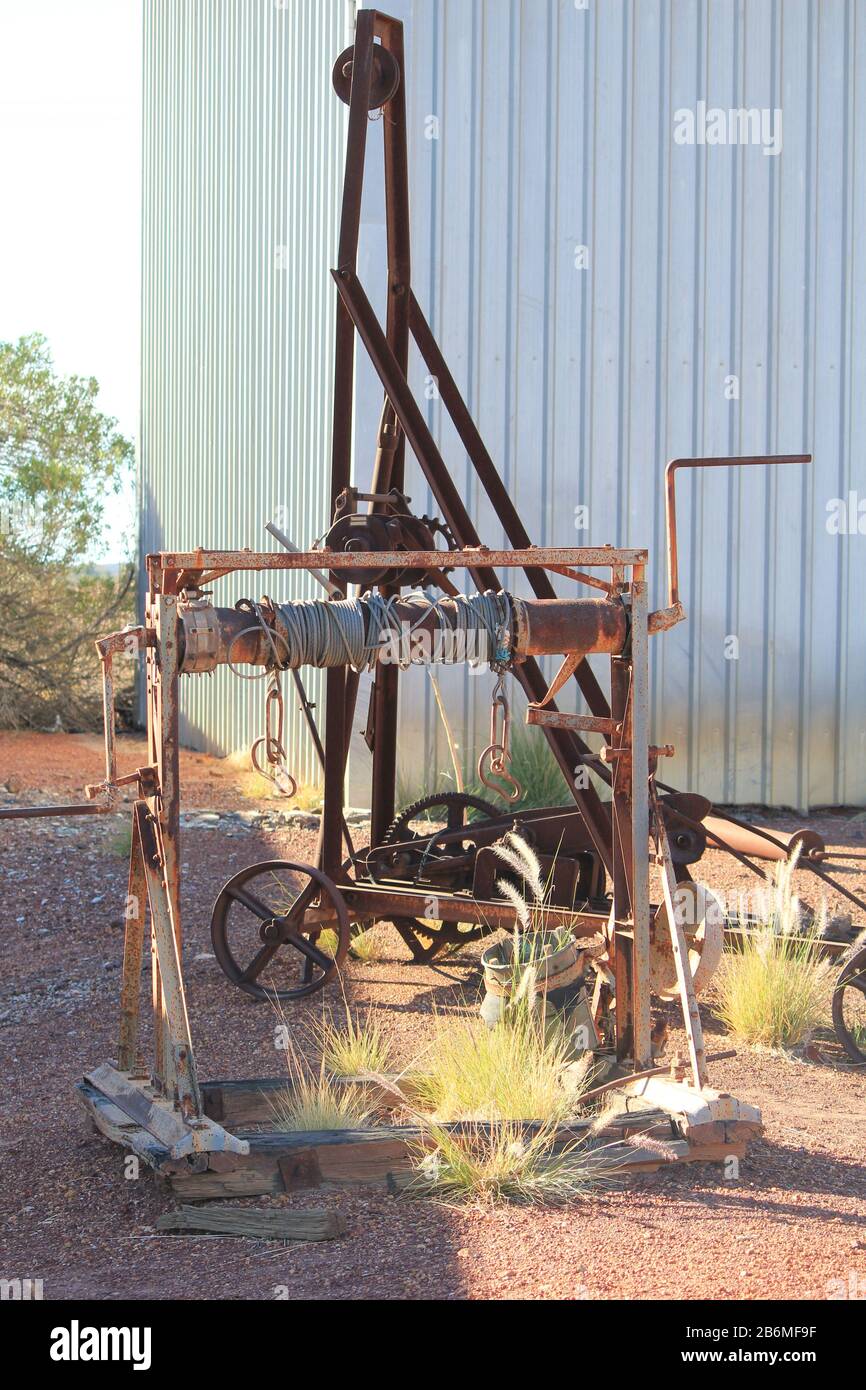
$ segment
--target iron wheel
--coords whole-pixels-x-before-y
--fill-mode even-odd
[[[252,865],[232,877],[220,892],[212,913],[211,934],[215,957],[230,981],[255,999],[297,1000],[323,988],[334,976],[347,955],[351,927],[344,899],[335,884],[315,867],[282,861],[270,861]]]
[[[835,987],[832,1002],[832,1016],[837,1038],[851,1060],[860,1065],[866,1064],[866,946],[854,953],[844,964]]]

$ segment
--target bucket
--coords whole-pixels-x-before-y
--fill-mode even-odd
[[[596,1048],[599,1041],[584,980],[584,971],[588,965],[586,947],[573,938],[563,939],[562,933],[541,933],[506,938],[490,946],[481,956],[484,972],[485,996],[481,1006],[481,1016],[488,1028],[496,1027],[518,989],[524,989],[529,996],[530,1006],[539,1013],[545,1024],[554,1023],[566,1030],[575,1056]],[[515,947],[520,954],[515,961]]]

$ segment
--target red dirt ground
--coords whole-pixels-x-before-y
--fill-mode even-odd
[[[751,1150],[737,1182],[726,1182],[719,1166],[677,1167],[634,1180],[563,1209],[448,1209],[371,1188],[284,1202],[338,1206],[348,1216],[348,1235],[335,1243],[286,1247],[245,1240],[156,1235],[152,1223],[170,1202],[149,1173],[125,1182],[120,1152],[90,1130],[71,1089],[84,1070],[114,1055],[126,868],[123,855],[126,814],[90,821],[0,823],[0,906],[4,965],[0,1013],[5,1062],[0,1108],[0,1274],[43,1279],[46,1298],[261,1299],[372,1299],[816,1298],[849,1288],[866,1294],[866,1077],[845,1064],[830,1034],[820,1036],[811,1060],[764,1055],[746,1050],[711,1069],[712,1083],[762,1107],[767,1134]],[[309,861],[315,838],[311,832],[245,833],[190,829],[183,839],[185,953],[189,1009],[202,1077],[274,1075],[282,1070],[273,1046],[274,1014],[229,986],[210,954],[209,912],[222,881],[243,865],[278,855]],[[477,947],[436,968],[412,967],[394,931],[383,927],[384,958],[348,966],[347,992],[353,1003],[376,1002],[404,1062],[415,1056],[429,1039],[430,1013],[471,1007],[478,987]],[[0,779],[20,801],[76,801],[83,783],[102,776],[100,739],[62,735],[0,734]],[[187,808],[250,807],[236,795],[237,773],[202,754],[183,754],[182,775]],[[737,865],[708,854],[702,864],[707,881],[728,890],[749,881]],[[841,815],[822,818],[818,825],[834,844],[851,843],[856,826]],[[730,1045],[706,1005],[702,1010],[711,1051]],[[300,1036],[323,1002],[319,996],[290,1014]],[[128,739],[120,757],[124,768],[143,761],[144,741]],[[866,864],[853,860],[844,880],[863,892]],[[804,897],[814,899],[815,880],[802,875]],[[672,1047],[684,1044],[674,1026]]]
[[[0,788],[12,777],[14,791],[22,801],[39,802],[38,792],[45,791],[45,802],[83,800],[83,785],[100,781],[104,776],[104,746],[100,734],[44,734],[25,731],[0,732]],[[180,756],[184,806],[215,809],[250,807],[268,803],[267,786],[261,799],[241,798],[241,783],[237,769],[227,761],[183,749]],[[149,761],[145,735],[120,735],[117,740],[117,763],[120,774],[131,771]],[[134,792],[127,790],[126,799],[132,800]]]

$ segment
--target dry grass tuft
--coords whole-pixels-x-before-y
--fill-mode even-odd
[[[320,933],[317,939],[317,944],[320,949],[332,957],[336,956],[339,945],[339,939],[338,934],[333,928],[325,928]]]
[[[765,905],[765,924],[755,932],[743,921],[743,935],[738,949],[724,956],[715,981],[716,1014],[735,1036],[755,1046],[788,1050],[808,1042],[816,1028],[828,1021],[828,1002],[834,970],[832,961],[820,956],[819,938],[828,914],[824,903],[811,927],[803,927],[803,911],[791,884],[796,862],[778,864],[774,883]]]
[[[434,1042],[424,1058],[424,1071],[412,1074],[412,1086],[419,1105],[440,1121],[465,1120],[510,1121],[533,1120],[559,1125],[575,1112],[581,1091],[588,1085],[589,1065],[582,1078],[575,1073],[568,1041],[558,1029],[544,1026],[529,1009],[514,1008],[491,1030],[476,1018],[464,1018],[449,1026],[436,1019]]]
[[[583,1141],[555,1150],[556,1123],[547,1123],[529,1135],[514,1121],[504,1120],[482,1130],[466,1129],[455,1133],[439,1125],[429,1125],[428,1136],[436,1146],[419,1156],[416,1173],[409,1189],[410,1193],[435,1197],[447,1202],[479,1201],[489,1206],[504,1201],[522,1204],[557,1205],[569,1202],[611,1182],[611,1177]]]
[[[362,1088],[339,1085],[323,1069],[316,1073],[305,1074],[292,1082],[291,1090],[273,1099],[272,1107],[276,1129],[290,1132],[332,1130],[351,1130],[367,1127],[369,1117]]]
[[[545,1020],[545,1000],[539,977],[541,961],[572,937],[539,931],[549,891],[536,856],[521,837],[510,833],[495,851],[517,877],[524,891],[507,880],[499,880],[498,889],[514,903],[520,927],[513,935],[511,989],[496,1027],[488,1028],[477,1018],[464,1018],[448,1026],[436,1017],[433,1045],[425,1055],[425,1070],[412,1078],[418,1104],[439,1121],[465,1120],[504,1123],[529,1120],[558,1125],[574,1113],[581,1091],[587,1088],[593,1059],[588,1053],[584,1071],[574,1069],[572,1044],[558,1020]]]
[[[345,1017],[338,1022],[324,1017],[314,1027],[314,1035],[321,1054],[323,1066],[329,1074],[342,1077],[356,1077],[373,1073],[384,1073],[390,1071],[392,1059],[392,1044],[385,1031],[380,1016],[371,1007],[362,1020],[354,1016],[347,1002],[344,999]]]
[[[234,774],[233,781],[240,795],[247,800],[259,801],[273,799],[284,803],[291,809],[310,812],[322,810],[323,788],[316,783],[300,785],[292,798],[285,797],[275,790],[272,784],[252,767],[249,750],[243,747],[226,756],[225,764]]]
[[[288,1080],[287,1091],[272,1098],[271,1105],[276,1129],[292,1132],[365,1128],[368,1122],[369,1115],[364,1088],[346,1085],[338,1081],[329,1073],[323,1056],[317,1070],[298,1052],[282,1013],[278,1008],[278,1013],[285,1031]]]
[[[352,938],[350,949],[351,957],[361,963],[368,963],[387,958],[388,952],[387,930],[375,925],[360,933]]]
[[[798,865],[800,854],[799,848],[791,859],[778,862],[775,866],[773,882],[766,891],[759,893],[760,913],[768,930],[782,936],[820,935],[827,925],[828,913],[826,902],[822,902],[813,921],[809,923],[809,910],[805,908],[795,890],[794,875]]]
[[[765,929],[743,939],[741,948],[723,958],[716,980],[717,1015],[735,1036],[752,1045],[789,1050],[807,1042],[818,1027],[827,1021],[828,998],[833,972],[832,962],[819,957],[817,945],[813,939],[797,939]]]

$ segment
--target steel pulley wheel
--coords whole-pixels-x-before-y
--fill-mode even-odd
[[[375,44],[373,48],[372,74],[369,109],[374,110],[384,106],[396,93],[400,84],[400,69],[392,53],[381,44]],[[337,94],[344,103],[350,103],[355,48],[352,44],[336,58],[332,72],[332,83]]]
[[[866,946],[857,951],[844,963],[835,987],[832,1002],[832,1018],[838,1040],[851,1060],[861,1065],[866,1064]]]
[[[256,999],[296,1000],[322,989],[334,976],[349,950],[350,924],[345,902],[334,882],[315,867],[278,860],[255,864],[239,872],[225,884],[216,901],[211,920],[211,936],[216,959],[231,982]]]
[[[720,963],[723,954],[725,914],[722,902],[705,886],[690,879],[680,880],[674,898],[674,906],[685,940],[695,993],[700,994],[708,985]],[[655,915],[650,951],[650,985],[652,994],[663,999],[673,999],[679,997],[679,984],[670,936],[666,904],[662,903]]]

